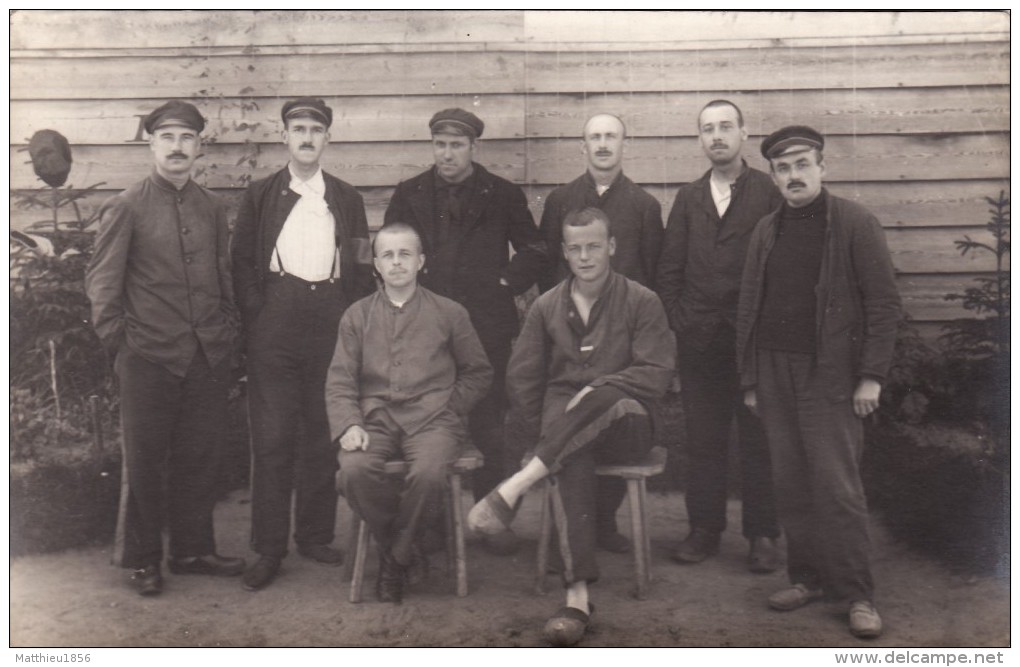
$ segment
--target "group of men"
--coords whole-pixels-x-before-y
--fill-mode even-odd
[[[375,592],[381,601],[400,602],[439,533],[448,468],[470,442],[485,454],[467,524],[494,554],[512,553],[519,544],[510,527],[526,490],[549,475],[560,488],[559,553],[567,603],[547,621],[543,635],[554,645],[573,645],[583,638],[592,614],[588,585],[598,579],[597,548],[623,553],[632,547],[614,523],[624,493],[620,481],[595,477],[596,464],[638,462],[654,445],[655,410],[679,371],[690,459],[685,501],[691,530],[672,555],[680,563],[697,563],[717,552],[726,523],[727,455],[734,417],[741,457],[743,524],[752,572],[772,572],[781,565],[776,540],[784,528],[790,586],[769,597],[771,608],[788,611],[827,595],[850,601],[849,629],[859,637],[879,636],[882,622],[873,604],[866,507],[860,481],[861,419],[875,409],[891,358],[900,304],[881,227],[866,210],[825,190],[824,136],[806,126],[783,127],[761,143],[771,175],[749,168],[741,153],[747,133],[740,108],[725,99],[709,102],[698,115],[698,135],[712,168],[678,192],[664,229],[658,201],[622,173],[627,128],[614,114],[596,114],[582,128],[586,174],[550,193],[537,227],[521,188],[483,168],[474,158],[485,123],[462,108],[438,111],[429,122],[435,165],[396,188],[380,230],[370,239],[362,196],[319,166],[330,137],[333,111],[319,98],[285,102],[280,115],[290,159],[286,168],[246,189],[230,239],[224,205],[190,178],[205,120],[188,102],[169,101],[145,118],[155,168],[147,178],[105,203],[86,283],[96,330],[113,358],[121,389],[125,473],[115,557],[144,596],[162,592],[163,527],[170,533],[168,567],[174,574],[241,575],[245,590],[263,589],[279,576],[292,534],[299,555],[336,566],[344,557],[333,545],[338,490],[369,527],[381,553]],[[252,545],[255,563],[216,554],[212,517],[231,370],[242,352],[247,375],[252,457]],[[508,420],[535,453],[525,465],[503,434]],[[537,283],[542,291],[520,326],[514,298]],[[403,480],[385,475],[385,463],[397,457],[411,464]]]

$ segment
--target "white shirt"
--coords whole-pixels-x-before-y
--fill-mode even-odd
[[[723,217],[730,203],[732,195],[732,187],[728,184],[724,184],[721,188],[714,179],[710,177],[710,184],[712,196],[720,219]]]
[[[271,257],[270,270],[276,272],[282,269],[288,273],[310,282],[316,282],[329,278],[332,272],[334,278],[339,278],[339,271],[332,271],[338,259],[338,251],[335,238],[335,222],[325,200],[325,184],[321,168],[309,179],[303,182],[290,169],[291,179],[289,188],[301,197],[291,211],[281,230]]]

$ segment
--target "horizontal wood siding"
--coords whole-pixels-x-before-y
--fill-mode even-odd
[[[84,215],[147,172],[151,160],[139,119],[170,96],[191,99],[207,118],[205,155],[197,164],[197,180],[222,193],[235,208],[245,182],[283,168],[288,157],[279,137],[282,100],[297,95],[321,96],[334,108],[333,143],[324,155],[324,167],[363,191],[371,227],[378,228],[394,185],[431,165],[427,119],[438,109],[457,105],[474,111],[487,123],[478,159],[491,170],[522,185],[537,221],[549,191],[584,171],[578,138],[585,118],[600,111],[616,112],[628,125],[625,172],[661,202],[665,218],[678,186],[700,176],[708,167],[696,135],[696,115],[706,101],[724,96],[742,106],[750,138],[744,149],[749,165],[765,169],[757,148],[764,136],[783,124],[808,123],[826,134],[827,183],[833,192],[865,204],[883,223],[909,314],[930,326],[964,314],[958,304],[943,299],[992,267],[987,257],[958,255],[953,240],[981,235],[988,216],[986,197],[1009,191],[1009,20],[1004,12],[809,14],[787,12],[555,12],[507,11],[187,11],[181,12],[27,11],[11,15],[11,188],[38,188],[24,149],[31,134],[45,127],[63,132],[73,145],[74,165],[69,182],[76,187],[105,184],[80,204]],[[19,229],[49,214],[14,208],[11,225]]]

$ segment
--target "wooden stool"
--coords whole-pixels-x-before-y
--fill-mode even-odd
[[[448,495],[445,500],[447,570],[456,569],[456,593],[458,597],[465,597],[468,591],[467,580],[464,510],[462,504],[462,475],[484,466],[484,457],[478,450],[469,449],[450,466]],[[349,544],[349,553],[354,553],[353,565],[349,557],[347,575],[351,577],[350,602],[357,603],[362,600],[362,589],[370,534],[366,522],[355,513]],[[386,462],[384,474],[403,478],[410,469],[410,463],[401,459]]]
[[[596,475],[620,477],[626,479],[631,521],[631,528],[637,585],[634,596],[643,600],[650,579],[651,556],[650,551],[650,537],[647,525],[646,501],[646,478],[663,473],[668,452],[662,447],[654,447],[643,461],[635,464],[621,465],[601,465],[596,467]],[[553,478],[547,478],[542,493],[536,586],[536,592],[545,594],[545,579],[548,566],[549,546],[553,525],[551,507],[557,504],[562,512],[562,502],[558,485]],[[563,544],[561,535],[560,542],[562,554]]]

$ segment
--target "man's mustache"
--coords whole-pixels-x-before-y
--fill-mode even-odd
[[[798,181],[790,181],[787,186],[787,189],[790,189],[796,186],[805,187],[806,187],[806,184],[802,182]]]
[[[309,149],[313,149],[314,151],[314,145],[312,144],[303,144],[298,148],[303,149],[307,148]]]
[[[185,154],[181,152],[173,152],[167,157],[172,158],[186,158],[189,157]]]

